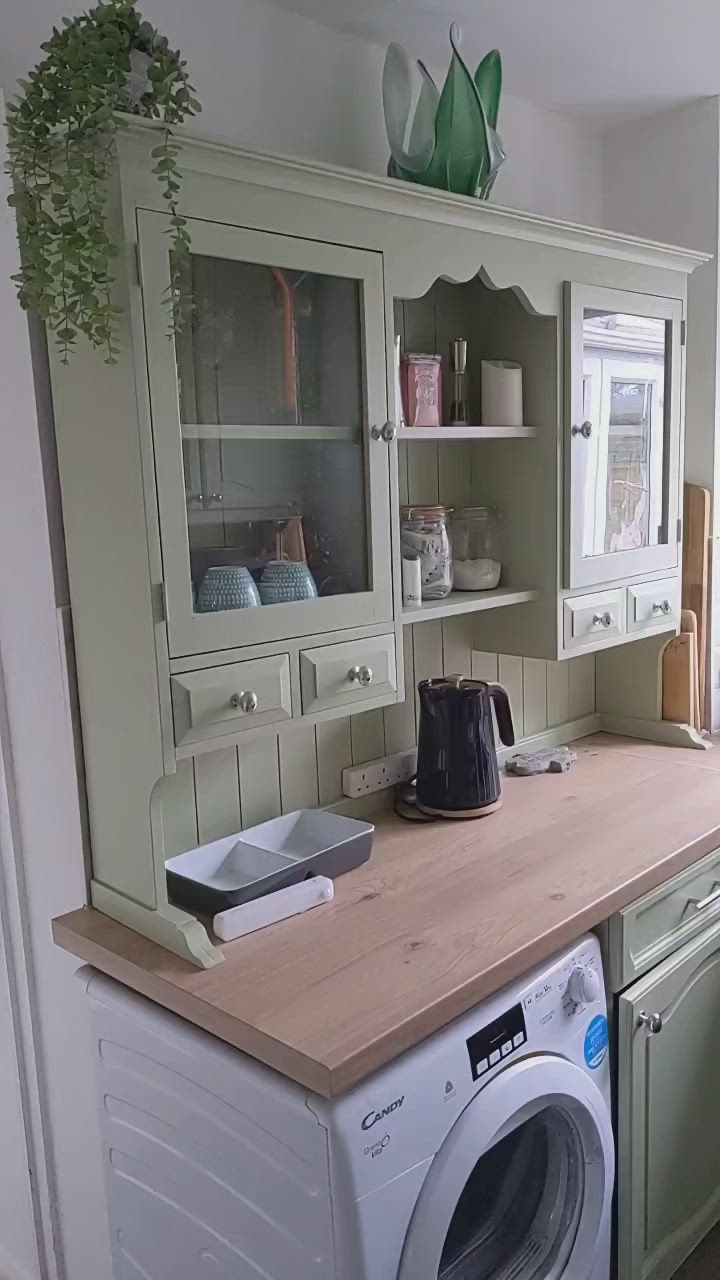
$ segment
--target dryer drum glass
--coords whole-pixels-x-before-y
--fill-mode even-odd
[[[450,1224],[441,1257],[438,1280],[549,1280],[562,1275],[574,1245],[584,1199],[584,1160],[581,1134],[569,1113],[559,1106],[548,1106],[525,1120],[479,1158],[462,1192]]]

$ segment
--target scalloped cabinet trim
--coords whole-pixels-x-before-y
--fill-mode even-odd
[[[163,294],[169,280],[166,222],[151,165],[157,128],[131,119],[120,137],[110,201],[111,230],[120,247],[114,300],[120,307],[118,364],[110,367],[84,347],[65,370],[51,353],[52,375],[91,830],[94,905],[204,968],[221,959],[200,921],[168,904],[164,860],[173,854],[296,807],[341,803],[343,768],[412,747],[416,741],[415,683],[424,676],[456,671],[501,680],[510,691],[518,739],[562,734],[562,725],[596,725],[596,682],[609,718],[626,704],[633,725],[658,723],[656,649],[676,627],[675,614],[647,618],[650,634],[625,626],[628,587],[643,599],[657,577],[669,599],[679,576],[679,531],[671,524],[681,463],[686,277],[704,256],[316,163],[262,154],[182,131],[183,209],[193,231],[196,271],[205,279],[194,326],[170,345]],[[588,470],[609,446],[608,430],[572,435],[574,401],[584,377],[572,300],[602,310],[618,290],[617,308],[665,316],[671,326],[671,404],[661,422],[665,500],[659,546],[617,560],[602,546],[602,572],[569,536],[585,536],[606,501],[606,472]],[[504,524],[502,588],[493,601],[450,598],[440,616],[403,627],[398,510],[402,504],[500,505]],[[482,358],[514,360],[523,367],[524,421],[534,429],[520,437],[392,438],[399,415],[394,372],[394,335],[407,351],[446,352],[453,337],[468,338],[471,421],[480,426]],[[191,589],[210,563],[233,564],[245,522],[271,510],[300,514],[279,557],[298,558],[298,525],[316,530],[314,569],[321,595],[265,606],[197,614]],[[292,312],[293,290],[306,275],[332,284],[307,294]],[[623,652],[652,645],[653,661],[623,665]],[[618,602],[618,628],[602,623],[608,598]],[[273,395],[282,405],[251,415],[248,386],[260,407]],[[313,403],[305,417],[294,412],[305,394]]]

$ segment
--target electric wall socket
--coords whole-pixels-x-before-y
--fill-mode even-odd
[[[354,798],[393,786],[401,782],[409,781],[416,773],[417,753],[415,748],[345,769],[342,776],[343,794],[347,797]]]

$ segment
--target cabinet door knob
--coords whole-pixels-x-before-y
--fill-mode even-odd
[[[637,1022],[638,1028],[645,1027],[650,1035],[655,1035],[659,1034],[663,1027],[663,1020],[662,1015],[655,1013],[648,1014],[644,1011],[640,1011]]]
[[[592,434],[592,423],[586,420],[580,425],[573,425],[571,429],[571,435],[574,437],[581,436],[586,439],[590,438]]]
[[[349,670],[348,674],[348,678],[351,683],[358,683],[365,687],[369,686],[372,682],[373,678],[373,673],[372,668],[366,665],[360,666],[356,665]]]
[[[243,692],[233,694],[230,699],[230,705],[232,709],[239,710],[247,714],[256,711],[258,706],[258,698],[255,692],[251,691],[241,691]]]
[[[608,611],[601,614],[594,614],[592,622],[594,626],[601,626],[605,628],[610,628],[613,624],[613,615]]]
[[[660,602],[654,602],[652,608],[653,614],[658,614],[669,615],[672,611],[672,607],[669,600],[666,599]]]
[[[376,425],[372,427],[371,432],[372,437],[377,441],[383,441],[389,445],[394,440],[397,433],[397,428],[395,423],[388,421],[381,426]]]

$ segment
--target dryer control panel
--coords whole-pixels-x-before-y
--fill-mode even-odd
[[[527,1034],[524,1013],[521,1005],[517,1004],[508,1009],[502,1016],[485,1026],[466,1041],[470,1062],[473,1080],[477,1080],[489,1071],[502,1060],[509,1057],[527,1042]]]

